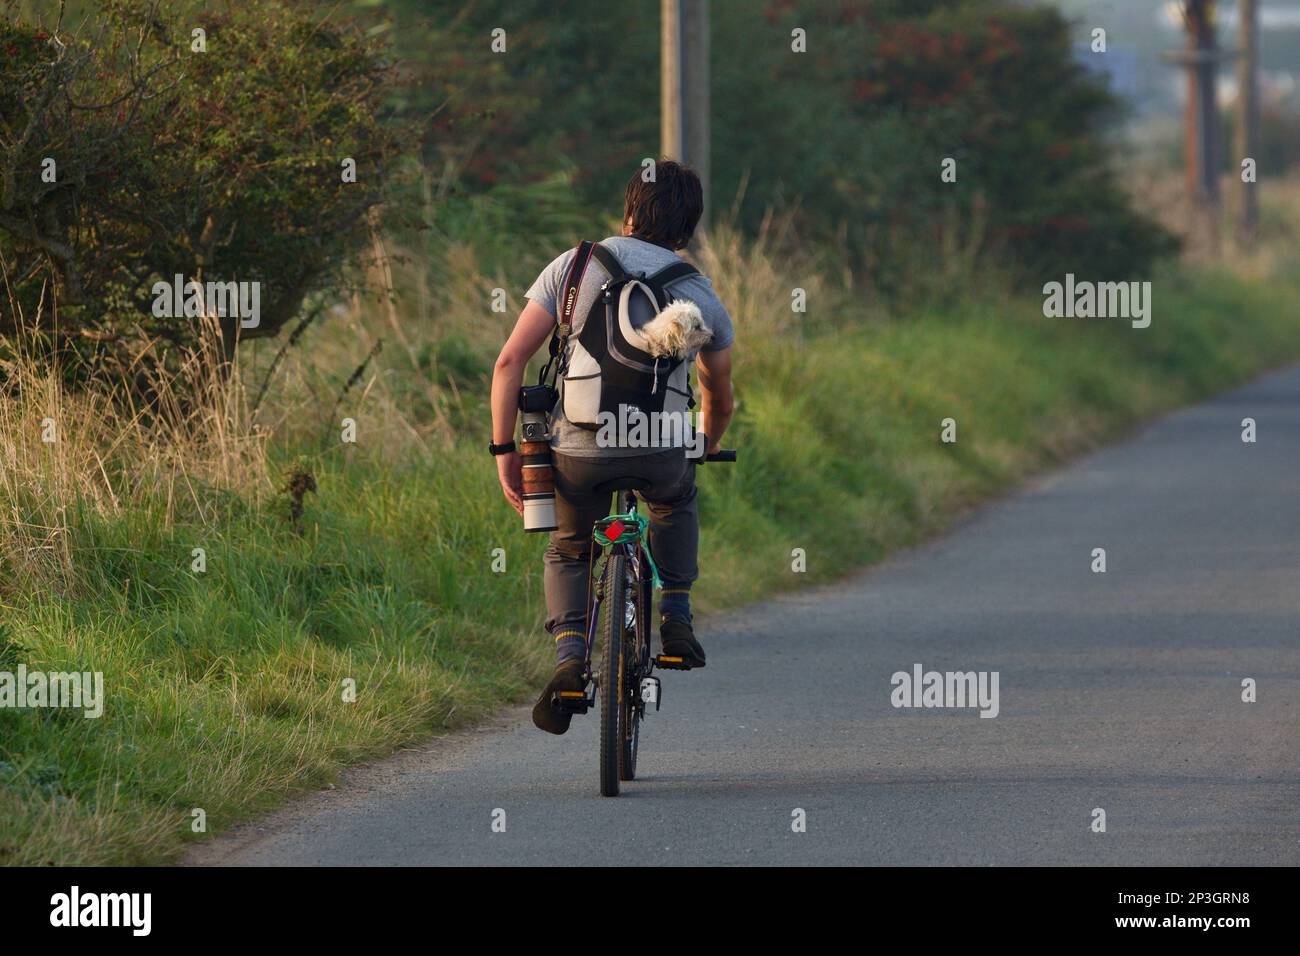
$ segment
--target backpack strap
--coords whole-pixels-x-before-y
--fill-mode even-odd
[[[567,340],[572,332],[574,314],[581,283],[594,248],[599,248],[598,244],[583,240],[577,248],[565,278],[557,304],[556,326],[549,344],[549,359],[539,375],[539,384],[549,384],[554,387],[556,376],[561,374]]]
[[[643,280],[645,284],[651,288],[661,306],[666,305],[665,294],[666,287],[690,275],[698,274],[698,270],[688,262],[680,261],[668,265]]]
[[[665,287],[689,275],[699,273],[695,267],[684,261],[673,262],[648,277],[641,274],[634,276],[627,272],[610,250],[596,242],[592,251],[596,259],[610,276],[607,289],[615,287],[630,279],[635,278],[649,286],[655,294],[657,299],[662,303],[664,298],[663,292]]]
[[[597,260],[610,276],[608,286],[614,286],[631,277],[616,258],[603,244],[595,243],[593,252]]]

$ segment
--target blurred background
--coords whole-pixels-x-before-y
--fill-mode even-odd
[[[708,124],[709,227],[690,251],[735,317],[738,469],[703,476],[704,572],[697,603],[707,611],[827,576],[938,531],[967,507],[1150,416],[1300,357],[1300,0],[808,0],[567,0],[167,0],[0,0],[0,637],[0,666],[105,670],[111,706],[101,722],[0,710],[0,862],[156,862],[182,853],[195,804],[224,826],[353,762],[521,698],[545,667],[538,537],[522,535],[485,454],[490,369],[539,269],[579,240],[617,233],[624,185],[645,159],[663,155],[661,17],[674,8],[686,18],[687,114]],[[1042,286],[1065,276],[1152,282],[1152,325],[1044,318]],[[153,284],[177,276],[261,283],[261,325],[238,333],[228,316],[155,316]],[[354,705],[338,707],[336,686],[347,677],[366,689]],[[791,548],[809,551],[808,575],[789,574]],[[958,443],[936,441],[944,419],[958,421]],[[690,70],[705,37],[708,84]]]
[[[91,41],[99,56],[66,68],[61,84],[111,82],[119,109],[47,109],[38,126],[85,129],[105,144],[72,161],[89,174],[78,190],[45,190],[24,210],[16,182],[5,199],[11,228],[59,196],[59,231],[95,219],[99,243],[82,230],[78,270],[56,267],[65,319],[88,327],[101,363],[111,339],[119,370],[138,364],[143,342],[163,335],[186,345],[193,323],[140,323],[113,314],[120,303],[138,312],[147,276],[217,270],[261,280],[270,294],[261,328],[247,334],[260,362],[268,349],[255,341],[320,310],[388,316],[387,340],[424,372],[456,381],[477,374],[503,329],[477,318],[462,329],[452,318],[464,298],[473,310],[492,289],[505,289],[511,308],[540,266],[585,235],[615,231],[624,181],[644,158],[660,155],[660,2],[566,4],[408,0],[253,3],[17,0],[11,14]],[[1177,253],[1214,262],[1247,250],[1231,219],[1239,202],[1238,3],[967,0],[871,0],[813,3],[713,0],[707,18],[710,216],[715,242],[732,236],[798,250],[864,304],[902,311],[1003,279],[1029,290],[1068,271],[1113,279],[1144,276]],[[1257,93],[1250,146],[1271,222],[1297,202],[1288,178],[1300,159],[1300,0],[1258,2]],[[1210,171],[1197,170],[1186,103],[1197,95],[1176,56],[1192,41],[1189,14],[1200,12],[1214,43]],[[17,300],[31,313],[39,301],[50,244],[30,226],[9,231]],[[174,39],[200,27],[219,41],[211,51],[164,63]],[[38,135],[9,150],[10,169],[25,169],[51,151]],[[134,54],[158,71],[136,89],[122,64]],[[377,348],[381,334],[342,335],[345,354]],[[358,184],[330,182],[345,154],[359,162]],[[22,36],[8,41],[10,72],[31,64]],[[331,32],[304,47],[296,39],[315,17]],[[1197,196],[1197,177],[1224,184],[1213,197]],[[436,327],[446,334],[416,346],[412,338]],[[955,182],[937,173],[944,159],[955,161]],[[141,23],[150,25],[135,52],[130,39]],[[806,52],[791,51],[794,32],[805,35]],[[140,220],[153,217],[153,236],[140,235]]]

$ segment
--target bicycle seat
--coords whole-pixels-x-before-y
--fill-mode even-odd
[[[595,485],[593,491],[599,494],[608,494],[615,491],[628,490],[643,490],[652,484],[649,480],[636,476],[620,476]]]

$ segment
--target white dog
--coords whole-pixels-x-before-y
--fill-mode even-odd
[[[678,300],[671,303],[647,323],[638,330],[645,342],[647,352],[658,358],[672,357],[683,359],[710,341],[714,335],[707,326],[697,305],[687,300]]]

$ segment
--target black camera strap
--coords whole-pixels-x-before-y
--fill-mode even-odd
[[[567,341],[573,329],[573,320],[582,280],[593,251],[597,244],[590,241],[582,241],[577,248],[572,262],[569,267],[557,306],[557,324],[550,341],[549,350],[550,357],[539,376],[539,384],[548,384],[554,389],[558,377],[563,374],[563,368],[566,363]]]

